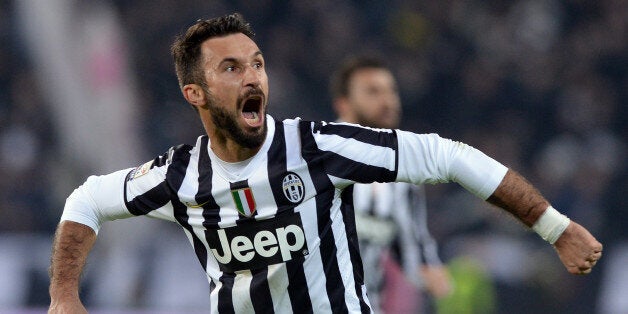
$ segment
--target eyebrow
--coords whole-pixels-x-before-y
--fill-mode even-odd
[[[227,63],[231,62],[232,63],[239,63],[238,59],[234,57],[227,57],[222,60],[221,61],[219,64]],[[252,57],[262,56],[263,58],[263,53],[259,50],[252,55]]]

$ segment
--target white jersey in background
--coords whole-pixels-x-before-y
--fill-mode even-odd
[[[376,309],[380,307],[379,301],[384,283],[384,274],[383,255],[389,253],[394,246],[398,254],[399,262],[408,281],[420,287],[422,280],[419,275],[419,268],[420,264],[440,265],[442,261],[438,258],[436,241],[430,235],[427,225],[427,210],[424,187],[406,183],[382,183],[377,182],[370,184],[355,184],[354,189],[354,205],[356,217],[356,224],[362,258],[365,271],[365,282],[369,292],[370,299]]]

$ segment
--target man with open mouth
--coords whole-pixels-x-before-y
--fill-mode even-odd
[[[50,271],[50,313],[87,313],[79,297],[80,274],[102,224],[106,221],[137,216],[145,216],[171,221],[180,225],[188,238],[209,281],[210,288],[209,301],[213,313],[371,313],[372,309],[363,280],[365,271],[360,258],[352,200],[353,183],[391,182],[428,183],[456,182],[477,196],[507,211],[555,247],[559,257],[569,272],[575,274],[589,274],[602,254],[602,246],[585,228],[561,214],[523,177],[473,147],[431,134],[417,134],[400,130],[367,128],[355,124],[319,122],[291,119],[276,121],[266,113],[269,89],[264,57],[254,40],[252,28],[238,13],[212,19],[198,21],[176,40],[172,48],[177,75],[184,98],[197,110],[206,132],[192,145],[176,146],[142,165],[101,176],[91,176],[68,197],[54,240]]]

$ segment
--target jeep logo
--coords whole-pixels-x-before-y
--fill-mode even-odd
[[[220,265],[222,270],[226,272],[233,272],[246,269],[255,269],[303,257],[308,254],[305,236],[299,214],[291,213],[260,221],[252,220],[240,225],[224,229],[212,230],[207,230],[207,239],[213,254]]]

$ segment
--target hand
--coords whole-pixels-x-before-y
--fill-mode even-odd
[[[430,294],[436,298],[441,298],[449,295],[452,291],[451,277],[448,271],[444,266],[440,265],[436,266],[432,265],[421,265],[421,275],[425,283],[426,288]]]
[[[595,265],[602,255],[602,244],[595,239],[585,228],[574,222],[572,220],[567,228],[554,244],[556,250],[560,259],[570,273],[583,275],[590,273]]]

